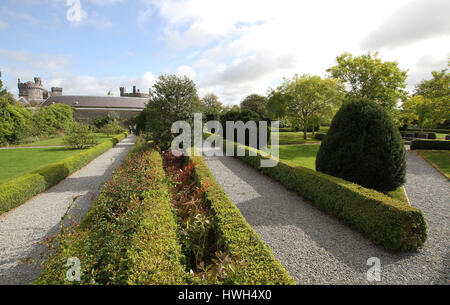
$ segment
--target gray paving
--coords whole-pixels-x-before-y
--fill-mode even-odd
[[[249,223],[268,245],[298,284],[445,284],[450,284],[450,251],[450,193],[449,182],[433,168],[411,151],[408,151],[408,162],[406,190],[412,205],[422,210],[429,226],[429,237],[424,247],[418,251],[398,254],[390,253],[374,245],[362,235],[322,212],[295,194],[286,190],[283,186],[267,177],[233,157],[203,157],[215,177],[240,210]],[[381,263],[381,282],[368,281],[366,275],[369,268],[366,261],[373,256],[379,258]]]
[[[22,259],[31,258],[37,259],[42,248],[39,243],[46,237],[57,232],[60,226],[61,219],[75,196],[81,195],[69,213],[79,219],[89,208],[95,196],[99,194],[102,186],[111,176],[112,171],[120,165],[135,142],[135,136],[129,136],[114,147],[97,158],[81,169],[54,186],[15,209],[0,217],[0,284],[28,284],[34,281],[40,274],[39,265],[31,265],[23,263]]]

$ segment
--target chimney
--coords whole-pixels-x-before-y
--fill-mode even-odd
[[[136,94],[136,86],[133,86],[133,94]]]
[[[125,96],[125,87],[120,87],[120,96]]]

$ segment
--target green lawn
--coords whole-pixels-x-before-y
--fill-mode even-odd
[[[446,177],[450,179],[450,151],[442,150],[414,150],[418,153],[442,172]]]
[[[81,151],[69,148],[31,148],[29,149],[14,149],[0,150],[0,184],[8,180],[15,178],[32,171],[78,153]]]
[[[312,135],[312,133],[307,133],[307,137],[306,141],[303,137],[303,132],[280,132],[279,135],[279,144],[282,145],[299,144],[308,143],[312,143],[317,142],[315,143],[320,143],[320,140],[314,139]]]
[[[294,165],[297,165],[315,170],[315,164],[316,156],[320,146],[320,144],[313,144],[303,145],[283,145],[279,146],[280,159],[284,160]],[[403,187],[401,187],[396,190],[388,193],[388,195],[401,201],[407,202],[406,195]],[[449,167],[446,168],[449,169]]]
[[[64,137],[57,137],[55,138],[29,143],[16,146],[17,147],[22,147],[41,146],[60,146],[65,145],[63,141]],[[111,137],[109,137],[105,134],[99,133],[95,134],[99,144],[104,142]]]

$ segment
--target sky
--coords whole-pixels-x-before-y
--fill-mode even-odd
[[[200,98],[207,93],[214,92],[224,104],[237,104],[250,93],[266,94],[269,87],[273,88],[281,84],[283,77],[291,78],[296,74],[312,74],[327,77],[326,69],[334,65],[336,57],[346,51],[356,55],[378,51],[382,60],[397,61],[402,69],[408,69],[408,87],[413,88],[420,80],[431,78],[431,71],[447,68],[450,52],[450,0],[290,0],[224,0],[220,1],[210,0],[0,0],[0,68],[4,84],[17,96],[17,80],[30,81],[36,76],[41,77],[45,88],[56,86],[63,87],[63,95],[106,95],[111,89],[118,97],[119,87],[126,86],[129,93],[135,84],[142,92],[147,92],[160,74],[186,75],[195,81]]]

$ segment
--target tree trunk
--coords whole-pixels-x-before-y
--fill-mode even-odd
[[[304,133],[304,138],[306,141],[307,137],[307,128],[305,123],[304,126],[304,131],[303,129]]]

